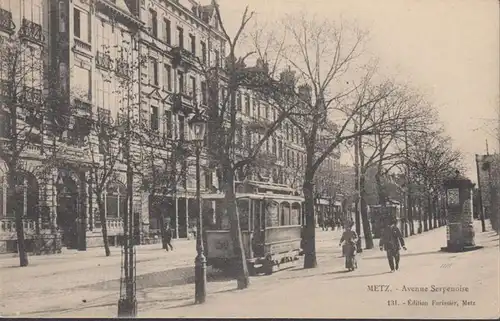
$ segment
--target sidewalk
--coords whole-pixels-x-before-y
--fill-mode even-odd
[[[141,311],[140,317],[236,317],[337,318],[375,318],[379,317],[402,318],[459,318],[466,319],[499,317],[499,269],[498,234],[491,232],[476,234],[476,243],[485,247],[478,251],[459,253],[450,253],[438,252],[446,241],[445,227],[407,238],[408,251],[402,253],[401,270],[394,273],[388,273],[388,266],[384,253],[377,251],[364,251],[359,260],[360,269],[353,272],[344,274],[341,259],[320,262],[317,269],[293,271],[279,275],[282,282],[253,282],[251,288],[243,291],[213,295],[208,298],[207,304],[198,306],[176,307],[168,306],[164,303],[157,305],[154,311]],[[431,287],[432,285],[444,287],[457,286],[468,288],[469,292],[430,293],[402,291],[403,287]],[[390,292],[370,292],[366,287],[371,284],[390,285]],[[432,306],[432,301],[456,301],[457,306]],[[409,304],[407,300],[423,303],[429,303],[425,306]],[[396,306],[389,306],[389,300],[398,302]],[[463,300],[467,301],[471,305],[463,306]],[[471,262],[474,262],[475,269],[471,271]],[[480,231],[479,225],[475,231]]]
[[[138,249],[138,257],[149,252],[157,255],[158,259],[138,265],[137,294],[139,317],[326,317],[372,317],[388,315],[386,301],[394,297],[366,292],[366,284],[384,284],[391,280],[397,284],[422,285],[414,280],[425,277],[425,283],[457,284],[462,279],[476,285],[474,294],[483,291],[486,296],[483,300],[492,304],[480,308],[488,314],[498,301],[498,290],[490,287],[498,283],[498,236],[493,236],[489,233],[479,233],[480,228],[476,226],[476,243],[486,245],[486,249],[464,253],[443,253],[438,250],[446,244],[446,232],[444,227],[407,238],[408,251],[402,253],[401,271],[394,274],[387,274],[388,267],[384,252],[379,252],[377,239],[373,250],[365,250],[358,256],[359,270],[345,275],[338,242],[340,231],[316,231],[318,268],[304,270],[302,260],[297,261],[294,267],[266,276],[251,277],[251,288],[237,292],[235,281],[208,270],[207,303],[201,306],[193,306],[194,286],[193,248],[187,247],[184,254],[166,253],[162,250],[153,251]],[[115,317],[120,286],[116,279],[120,277],[119,260],[113,266],[95,267],[85,272],[77,271],[38,277],[10,279],[10,271],[7,286],[2,288],[0,315],[17,315],[31,317]],[[471,260],[480,265],[481,269],[470,277]],[[441,269],[442,264],[451,262],[453,270]],[[5,268],[0,271],[26,269]],[[372,306],[375,299],[378,305]],[[393,317],[406,316],[394,314]],[[496,265],[491,262],[496,259]]]

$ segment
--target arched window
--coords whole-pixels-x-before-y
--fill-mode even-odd
[[[120,217],[124,217],[126,212],[126,190],[122,183],[116,182],[110,182],[106,190],[105,200],[106,208],[106,217],[115,218]]]
[[[31,219],[35,219],[38,217],[39,195],[39,190],[38,183],[33,174],[27,173],[19,173],[16,177],[17,192],[15,199],[11,200],[8,199],[8,184],[6,175],[0,171],[0,217],[15,217],[15,213],[13,211],[9,211],[9,208],[15,208],[21,212],[23,217],[24,216]],[[10,201],[14,201],[13,207],[8,206]]]

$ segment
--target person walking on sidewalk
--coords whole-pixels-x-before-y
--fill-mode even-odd
[[[400,251],[401,245],[404,250],[406,250],[405,243],[401,232],[396,225],[396,220],[392,219],[389,225],[385,227],[382,233],[380,240],[379,245],[381,251],[385,249],[391,271],[392,272],[399,269],[400,255]]]
[[[352,229],[353,223],[349,223],[346,227],[346,229],[343,233],[340,240],[339,245],[340,247],[344,241],[346,243],[342,247],[343,256],[345,256],[345,268],[349,271],[354,271],[357,267],[357,262],[355,257],[356,253],[356,244],[358,237],[357,233]]]
[[[166,251],[169,251],[169,246],[171,251],[172,250],[173,252],[173,247],[171,243],[172,239],[172,235],[173,233],[172,229],[168,223],[165,228],[165,235],[166,247]]]

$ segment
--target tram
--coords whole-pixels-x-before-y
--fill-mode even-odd
[[[248,268],[251,275],[263,273],[268,275],[279,269],[282,265],[297,260],[301,250],[301,233],[304,220],[302,208],[304,199],[296,194],[295,190],[289,188],[285,185],[250,181],[236,190],[236,197],[242,234],[243,248],[246,255]],[[234,254],[230,232],[230,219],[223,205],[224,199],[224,194],[209,194],[203,196],[204,201],[215,201],[215,223],[204,233],[205,239],[207,263],[217,269],[230,270],[236,258]]]

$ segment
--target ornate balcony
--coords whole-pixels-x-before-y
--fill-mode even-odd
[[[87,54],[91,54],[91,45],[77,38],[74,38],[74,44],[75,42],[73,49],[77,51],[89,55]],[[61,41],[63,41],[62,39]]]
[[[197,66],[196,65],[197,60],[195,55],[191,52],[183,48],[179,47],[173,47],[170,52],[173,57],[173,62],[174,66],[180,66],[186,68]]]
[[[79,98],[75,98],[74,101],[74,106],[77,113],[81,115],[82,114],[86,116],[90,115],[92,110],[92,106],[91,103],[88,102],[80,99]]]
[[[173,102],[174,111],[181,111],[187,114],[193,110],[193,97],[185,93],[179,93],[177,94],[173,94],[172,100]]]
[[[0,30],[7,32],[8,34],[12,34],[13,33],[15,29],[15,25],[12,18],[12,14],[11,12],[4,9],[0,8]]]
[[[96,66],[99,68],[107,70],[112,70],[113,68],[113,61],[111,57],[108,54],[101,52],[98,51],[96,57]]]
[[[130,67],[128,62],[124,60],[120,59],[116,61],[116,67],[115,71],[116,73],[119,77],[128,78],[130,75]]]
[[[16,227],[15,218],[6,217],[1,219],[0,220],[0,233],[16,233]],[[23,226],[25,231],[33,233],[35,230],[35,221],[31,219],[23,219]]]
[[[39,89],[27,86],[23,86],[23,91],[21,95],[20,99],[23,103],[40,104],[42,100],[42,91]]]
[[[41,25],[24,18],[23,18],[21,27],[19,31],[19,37],[24,38],[37,43],[43,43],[44,40],[44,36],[42,31],[42,27]]]

